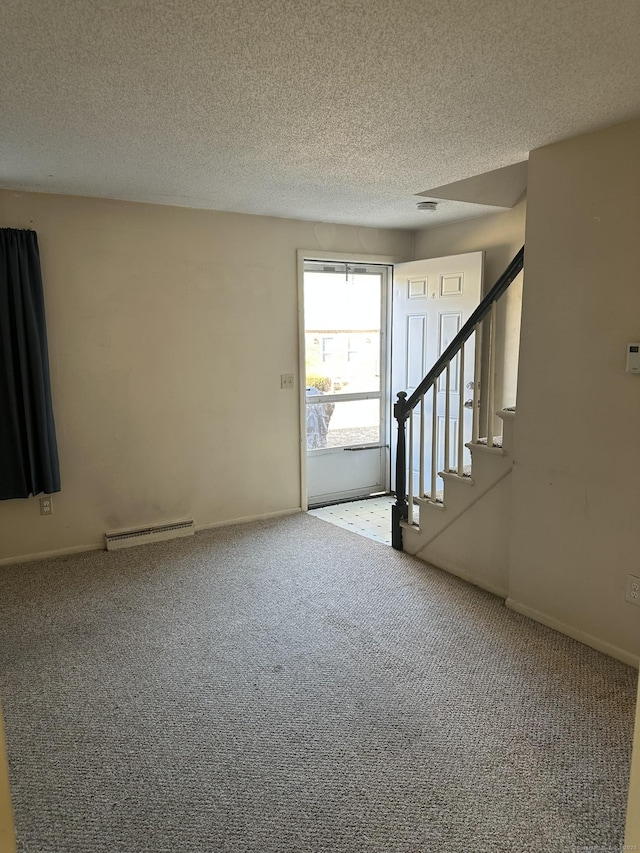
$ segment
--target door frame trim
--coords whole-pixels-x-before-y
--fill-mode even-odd
[[[299,428],[300,480],[300,505],[303,511],[308,510],[307,483],[307,467],[305,385],[301,380],[306,377],[305,360],[304,276],[304,261],[313,261],[347,263],[378,264],[393,267],[394,264],[404,262],[397,256],[368,254],[357,252],[335,252],[313,249],[297,249],[298,340],[298,372]],[[391,303],[393,284],[393,269],[387,287],[386,325],[387,371],[389,375],[390,368],[391,326]],[[390,393],[386,388],[385,395]]]

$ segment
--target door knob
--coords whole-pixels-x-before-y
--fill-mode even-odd
[[[473,400],[469,399],[464,402],[464,407],[470,409],[474,408],[473,407]]]

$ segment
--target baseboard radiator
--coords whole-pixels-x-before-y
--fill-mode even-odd
[[[139,545],[194,535],[195,527],[193,520],[182,521],[147,527],[123,531],[109,532],[105,533],[105,540],[106,550],[111,551]]]

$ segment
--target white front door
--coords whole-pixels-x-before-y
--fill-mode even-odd
[[[483,252],[475,252],[433,259],[394,265],[391,387],[393,404],[400,390],[410,395],[462,327],[480,301],[482,286]],[[443,428],[446,398],[446,382],[443,374],[437,386],[436,400],[438,424],[438,470],[457,465],[453,448],[457,447],[459,400],[461,393],[465,403],[473,398],[473,356],[465,358],[464,377],[459,377],[458,358],[452,365],[449,394],[451,458],[445,466]],[[425,398],[425,429],[431,431],[433,398],[430,392]],[[419,458],[417,445],[420,433],[419,412],[417,408],[414,418],[414,468]],[[472,409],[465,406],[464,425],[465,442],[471,439]],[[431,474],[428,451],[425,455],[425,484],[427,492]],[[463,464],[470,464],[469,452],[465,447]],[[417,493],[418,473],[414,470],[413,481]],[[395,435],[392,435],[392,448],[395,448]]]
[[[305,260],[304,265],[303,296],[304,324],[306,458],[307,501],[310,506],[363,496],[388,490],[389,453],[387,355],[387,309],[389,266]]]

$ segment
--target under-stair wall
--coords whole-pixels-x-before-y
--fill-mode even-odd
[[[516,414],[512,409],[497,413],[503,424],[503,435],[493,440],[491,448],[481,442],[469,444],[472,460],[469,476],[460,477],[454,473],[439,472],[444,485],[441,499],[415,498],[418,509],[418,524],[403,523],[403,549],[434,565],[504,598],[508,595],[511,480]]]

